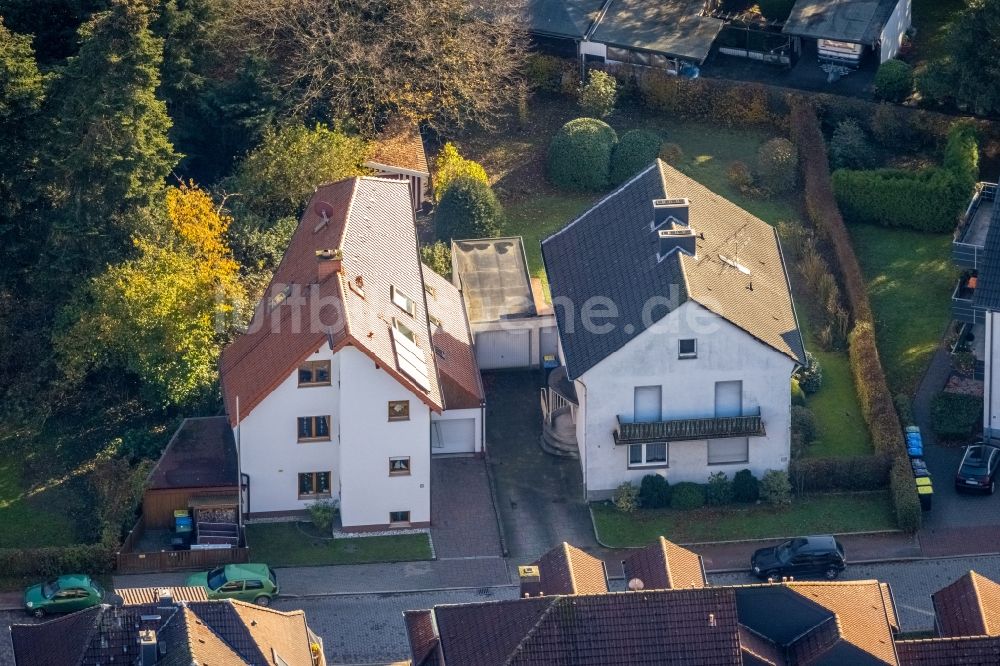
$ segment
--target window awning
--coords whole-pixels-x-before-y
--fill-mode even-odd
[[[741,437],[762,436],[766,434],[761,415],[721,417],[670,420],[666,421],[637,423],[622,422],[620,416],[614,435],[615,445],[624,445],[656,442],[702,440]]]

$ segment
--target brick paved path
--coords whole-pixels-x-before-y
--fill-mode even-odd
[[[498,557],[502,555],[497,519],[490,493],[486,467],[484,459],[469,457],[435,458],[431,464],[431,485],[432,535],[436,557],[440,559],[489,556]]]

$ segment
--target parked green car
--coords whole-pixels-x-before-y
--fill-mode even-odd
[[[279,589],[274,571],[265,564],[255,564],[250,563],[226,565],[207,572],[191,575],[185,585],[206,587],[208,599],[234,599],[251,602],[261,606],[267,606],[279,593]]]
[[[93,579],[83,574],[72,574],[62,576],[44,583],[34,585],[26,589],[24,595],[24,607],[29,614],[39,617],[49,614],[76,612],[102,603],[104,591]]]

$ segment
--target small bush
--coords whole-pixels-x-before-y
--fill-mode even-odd
[[[730,163],[727,168],[726,174],[729,181],[732,186],[742,193],[749,191],[752,187],[754,183],[753,175],[751,169],[746,163],[737,160]]]
[[[952,101],[953,93],[953,84],[955,73],[952,63],[945,59],[939,58],[929,62],[922,72],[915,77],[914,84],[923,101],[939,105],[944,105]]]
[[[725,472],[720,471],[709,475],[708,482],[706,488],[706,500],[708,505],[713,506],[719,506],[732,503],[734,498],[734,492],[733,485],[728,478]]]
[[[638,499],[642,508],[654,509],[665,508],[669,506],[670,502],[670,487],[668,481],[662,476],[655,474],[650,474],[643,477],[640,484]]]
[[[815,416],[812,411],[805,407],[799,406],[792,406],[791,411],[791,432],[800,436],[803,443],[807,446],[816,440],[817,428]]]
[[[768,470],[763,476],[760,482],[760,497],[765,502],[774,505],[786,505],[791,503],[791,487],[788,475],[784,470]]]
[[[658,134],[647,130],[638,129],[625,132],[620,138],[612,153],[610,172],[611,185],[621,184],[650,165],[656,158],[659,152],[661,140]]]
[[[760,495],[759,482],[758,480],[749,469],[743,469],[735,474],[733,480],[733,497],[736,502],[745,503],[754,503],[758,501]]]
[[[900,422],[904,427],[912,425],[915,423],[912,407],[912,402],[908,394],[899,394],[893,399]]]
[[[682,147],[679,144],[670,142],[664,142],[659,150],[659,158],[672,166],[679,166],[683,160],[684,155]]]
[[[808,394],[816,393],[822,388],[822,368],[820,363],[811,352],[806,351],[806,364],[797,371],[795,376],[798,378],[801,388]]]
[[[939,437],[946,439],[960,440],[970,438],[976,425],[980,422],[983,412],[983,401],[981,397],[962,394],[941,392],[932,401],[932,428]]]
[[[808,458],[793,460],[789,467],[789,479],[796,493],[843,491],[871,491],[884,489],[888,483],[891,457],[883,455],[819,458]]]
[[[874,80],[875,96],[881,99],[898,103],[903,101],[912,93],[914,84],[912,67],[903,61],[893,59],[882,63],[878,69]]]
[[[799,383],[798,379],[791,377],[791,401],[793,405],[804,406],[806,405],[806,396]]]
[[[618,137],[613,129],[602,121],[592,118],[578,118],[567,123],[557,132],[550,145],[548,155],[548,175],[553,184],[558,187],[573,190],[583,190],[600,191],[606,188],[609,181],[611,156]]]
[[[530,88],[534,90],[540,90],[553,93],[562,92],[563,77],[568,72],[573,76],[576,65],[574,61],[544,54],[533,53],[528,56],[525,66],[525,78]]]
[[[331,499],[322,499],[311,502],[308,507],[310,518],[314,526],[322,533],[326,533],[331,532],[335,517],[338,511],[337,503]]]
[[[835,168],[865,169],[874,166],[875,156],[864,132],[860,125],[854,119],[845,119],[838,124],[832,136],[829,147],[831,166]]]
[[[635,512],[639,504],[638,495],[638,491],[632,483],[628,482],[624,482],[615,489],[612,499],[613,504],[620,512],[629,514]]]
[[[478,162],[464,158],[459,154],[457,149],[452,143],[448,142],[442,148],[436,157],[434,163],[434,191],[433,196],[435,202],[440,202],[451,183],[462,177],[467,177],[479,181],[488,186],[489,180],[485,170]]]
[[[906,122],[902,119],[898,108],[890,104],[883,103],[878,105],[871,119],[871,131],[877,142],[884,146],[894,148],[909,141],[911,137],[911,132]]]
[[[433,243],[425,244],[420,247],[421,261],[433,270],[438,274],[450,280],[452,271],[451,256],[450,248],[448,244],[442,241],[436,241]]]
[[[585,84],[581,87],[579,95],[579,103],[584,112],[589,115],[601,118],[609,116],[614,110],[617,94],[617,84],[614,78],[601,70],[590,70]]]
[[[671,491],[670,507],[673,509],[684,510],[689,510],[699,508],[704,506],[706,501],[706,494],[705,487],[701,484],[690,482],[680,482],[673,485]]]
[[[501,229],[503,213],[501,205],[492,190],[480,180],[464,176],[451,181],[435,213],[435,222],[438,238],[444,241],[473,238],[496,237]]]
[[[782,193],[790,191],[795,186],[798,168],[798,151],[792,142],[784,138],[775,138],[766,142],[759,148],[757,158],[757,176],[761,184],[770,191],[776,193]]]

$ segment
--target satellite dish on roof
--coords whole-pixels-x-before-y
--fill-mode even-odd
[[[332,217],[335,210],[332,204],[326,201],[320,200],[313,205],[314,212],[321,217],[328,218]]]
[[[634,578],[628,581],[628,589],[631,591],[640,591],[644,589],[644,582],[638,578]]]

